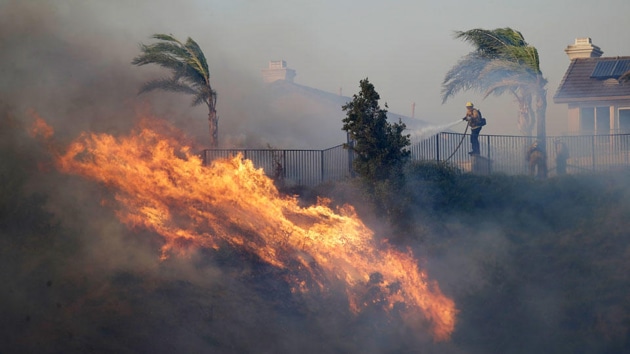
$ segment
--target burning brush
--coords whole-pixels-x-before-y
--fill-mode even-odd
[[[420,269],[411,251],[402,252],[385,243],[376,242],[372,231],[359,219],[351,205],[333,210],[324,199],[314,206],[302,207],[294,197],[282,196],[264,172],[240,156],[215,161],[207,167],[174,133],[173,129],[155,129],[168,125],[161,121],[145,118],[129,135],[118,137],[106,134],[84,133],[61,151],[51,148],[56,169],[64,173],[75,174],[102,184],[113,191],[117,217],[129,227],[152,230],[163,237],[162,257],[186,253],[191,247],[216,248],[225,243],[256,256],[266,263],[289,272],[294,291],[305,293],[317,287],[320,292],[334,282],[344,284],[352,312],[359,312],[367,306],[359,290],[367,284],[378,287],[384,295],[380,302],[388,309],[404,307],[403,317],[415,322],[420,318],[429,322],[435,340],[447,340],[454,330],[456,311],[454,302],[442,294],[437,283],[429,280],[425,272]],[[34,132],[47,139],[52,138],[53,130],[39,117],[33,126]]]

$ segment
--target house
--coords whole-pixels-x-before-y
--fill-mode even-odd
[[[268,68],[262,69],[263,79],[265,83],[271,83],[276,81],[281,80],[289,82],[293,82],[294,78],[296,75],[296,71],[287,67],[286,61],[282,60],[273,60],[269,62]]]
[[[354,97],[342,96],[341,91],[334,93],[303,85],[294,82],[296,71],[288,67],[285,60],[273,60],[268,63],[268,67],[261,70],[265,88],[263,95],[270,118],[265,120],[260,119],[250,124],[249,128],[254,128],[257,133],[284,137],[279,144],[276,138],[275,146],[282,146],[305,149],[324,149],[347,142],[347,135],[342,129],[342,120],[346,117],[346,112],[342,110],[342,106],[352,101]],[[399,119],[406,125],[408,134],[412,134],[431,125],[423,120],[388,111],[387,115],[389,123],[397,123]]]
[[[612,57],[602,57],[603,51],[592,43],[591,38],[577,38],[574,44],[564,49],[570,60],[569,66],[553,99],[556,104],[568,104],[568,129],[571,134],[601,134],[630,133],[630,82],[622,83],[619,78],[630,71],[630,56]]]

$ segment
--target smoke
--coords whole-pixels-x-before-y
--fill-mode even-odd
[[[60,135],[75,136],[79,132],[87,130],[112,133],[128,131],[134,122],[130,117],[149,114],[165,118],[184,131],[201,145],[207,145],[209,132],[206,106],[190,106],[193,97],[175,93],[156,91],[137,96],[138,88],[148,80],[169,76],[170,72],[154,65],[137,67],[130,64],[132,58],[139,54],[139,43],[152,43],[153,33],[171,33],[183,40],[188,37],[195,39],[205,52],[210,68],[212,85],[218,94],[219,140],[223,147],[254,147],[325,148],[342,143],[341,116],[336,112],[321,112],[310,102],[293,102],[289,109],[278,103],[279,96],[262,82],[261,70],[267,66],[267,62],[247,63],[226,52],[230,45],[206,18],[214,14],[190,1],[177,3],[138,1],[131,5],[122,2],[76,1],[26,2],[11,0],[2,5],[1,65],[0,69],[3,79],[0,89],[5,100],[10,101],[18,113],[32,108],[49,119]],[[195,26],[176,21],[168,14],[177,13]]]

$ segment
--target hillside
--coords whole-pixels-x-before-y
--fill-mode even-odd
[[[399,250],[410,250],[445,295],[453,299],[458,311],[455,329],[447,341],[434,341],[426,324],[405,316],[409,308],[397,303],[390,309],[377,272],[370,275],[370,279],[357,287],[363,311],[353,312],[343,287],[332,280],[328,289],[300,292],[290,285],[296,269],[275,267],[249,251],[221,242],[215,247],[190,248],[191,252],[160,259],[164,240],[157,232],[123,225],[111,203],[110,187],[54,171],[46,154],[28,143],[21,129],[4,125],[0,154],[1,159],[0,230],[0,352],[95,352],[334,353],[621,353],[630,351],[629,252],[630,206],[627,182],[629,174],[569,176],[541,181],[516,176],[475,176],[461,173],[446,166],[427,163],[412,164],[407,170],[407,184],[403,193],[387,196],[399,206],[388,218],[377,212],[353,182],[346,182],[299,191],[301,204],[308,205],[319,196],[331,197],[331,205],[350,203],[379,240],[386,239]]]

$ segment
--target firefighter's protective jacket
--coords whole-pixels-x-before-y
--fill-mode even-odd
[[[480,129],[482,126],[482,117],[481,112],[477,109],[473,108],[472,110],[468,111],[467,112],[465,117],[464,118],[468,123],[469,127],[473,130]]]

